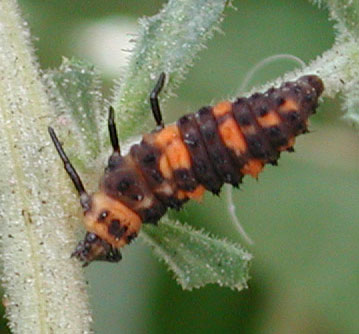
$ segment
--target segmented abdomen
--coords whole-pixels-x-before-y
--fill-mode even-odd
[[[179,209],[189,199],[200,199],[206,189],[217,195],[225,182],[237,187],[241,182],[244,175],[249,174],[256,178],[266,163],[276,164],[281,151],[291,151],[295,137],[307,131],[307,119],[314,113],[318,103],[318,99],[324,89],[321,79],[314,75],[301,77],[297,81],[284,83],[280,88],[272,88],[263,94],[257,93],[247,98],[240,98],[233,102],[222,102],[212,107],[205,107],[193,114],[183,116],[176,123],[144,135],[141,143],[133,146],[128,155],[121,157],[111,157],[100,187],[107,194],[121,201],[140,216],[143,222],[156,223],[169,207]]]

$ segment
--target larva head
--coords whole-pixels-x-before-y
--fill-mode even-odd
[[[318,76],[314,75],[307,75],[299,78],[298,82],[301,83],[307,84],[313,88],[314,88],[315,91],[318,98],[321,95],[324,89],[324,85],[323,82]]]
[[[111,246],[111,245],[100,238],[95,234],[91,232],[87,232],[83,241],[80,241],[74,251],[71,255],[73,257],[77,257],[80,261],[84,262],[83,266],[87,266],[91,262],[95,260],[99,260],[111,262],[117,262],[121,260],[122,256],[118,249]]]
[[[89,202],[88,209],[84,211],[84,220],[85,226],[88,232],[84,240],[79,243],[73,254],[75,256],[86,264],[95,260],[103,260],[111,262],[118,262],[121,258],[118,249],[129,243],[137,236],[141,226],[141,220],[139,216],[119,201],[112,198],[103,192],[99,191],[91,196]]]
[[[299,95],[297,92],[296,98],[294,97],[298,103],[299,108],[303,111],[304,114],[308,117],[313,114],[318,106],[318,100],[324,89],[324,85],[322,81],[318,76],[314,75],[307,75],[301,77],[295,82],[296,86],[293,90],[294,95],[299,89]]]

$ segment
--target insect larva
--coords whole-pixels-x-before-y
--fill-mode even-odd
[[[295,137],[307,131],[308,118],[314,113],[318,105],[318,99],[324,88],[321,79],[314,75],[304,76],[293,82],[287,82],[278,88],[272,88],[264,93],[256,93],[248,98],[240,98],[233,102],[225,101],[213,106],[204,107],[195,113],[183,116],[174,124],[164,126],[158,102],[158,96],[164,84],[166,74],[162,73],[150,97],[151,107],[157,126],[155,130],[144,135],[140,143],[132,146],[127,155],[121,155],[114,119],[114,109],[110,107],[109,112],[108,125],[113,151],[100,183],[98,191],[91,195],[86,192],[80,178],[68,159],[53,129],[49,126],[49,133],[70,177],[80,196],[80,200],[84,213],[84,221],[87,232],[83,241],[79,243],[72,255],[83,261],[85,265],[94,260],[118,261],[122,258],[119,249],[136,238],[143,223],[156,224],[169,208],[180,209],[189,199],[200,200],[206,189],[218,195],[223,184],[227,182],[238,188],[244,175],[248,174],[256,178],[266,163],[275,165],[282,151],[292,151]]]

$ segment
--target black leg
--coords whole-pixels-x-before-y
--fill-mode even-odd
[[[150,100],[152,112],[158,127],[163,128],[164,124],[163,123],[161,112],[158,99],[158,96],[162,89],[164,85],[165,79],[165,74],[166,73],[162,72],[156,84],[156,85],[150,95]]]
[[[90,207],[90,198],[86,191],[80,178],[74,167],[72,165],[64,151],[62,146],[57,137],[52,127],[48,127],[48,131],[56,149],[60,157],[64,164],[64,168],[71,179],[74,185],[80,196],[80,202],[84,210],[87,211]]]
[[[109,107],[108,127],[111,143],[114,151],[120,154],[120,150],[118,138],[115,121],[114,120],[114,110],[112,106]]]

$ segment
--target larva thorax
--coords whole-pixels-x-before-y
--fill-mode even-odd
[[[248,98],[240,98],[233,102],[224,101],[212,107],[205,107],[194,113],[183,116],[174,124],[158,128],[152,132],[144,135],[142,141],[132,147],[127,155],[121,156],[118,152],[114,152],[109,159],[104,175],[100,183],[99,191],[91,196],[89,208],[85,213],[85,225],[88,232],[84,241],[80,243],[74,254],[87,263],[95,259],[115,261],[120,259],[120,255],[112,256],[117,249],[124,246],[137,236],[142,223],[156,223],[165,213],[168,208],[178,209],[189,199],[200,200],[206,189],[217,195],[224,183],[229,183],[236,187],[240,184],[244,175],[248,174],[256,178],[266,163],[275,164],[282,151],[291,151],[294,143],[295,137],[307,131],[307,122],[310,115],[314,113],[318,103],[318,99],[324,89],[322,81],[315,75],[300,77],[297,81],[284,83],[280,88],[272,88],[262,94],[257,92]]]

